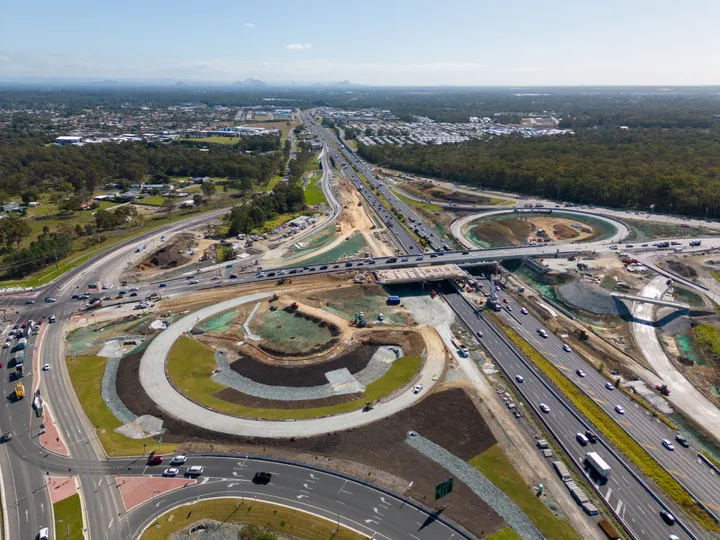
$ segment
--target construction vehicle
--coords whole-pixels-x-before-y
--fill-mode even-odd
[[[22,399],[25,395],[25,391],[24,386],[21,382],[17,382],[15,386],[15,395],[17,400]]]
[[[655,385],[655,389],[662,395],[664,396],[668,396],[670,395],[670,391],[667,385],[668,384],[657,384],[659,385]]]
[[[298,302],[293,302],[295,303],[290,304],[287,309],[291,311],[296,311],[298,310],[300,306]]]
[[[270,298],[269,302],[274,302],[278,300],[279,299],[279,295],[276,293]]]
[[[286,277],[282,277],[278,282],[278,285],[288,284],[292,283],[292,279]]]
[[[579,328],[575,329],[575,331],[576,336],[581,340],[585,340],[589,339],[589,335],[587,331],[584,329]]]
[[[375,405],[379,402],[379,399],[373,402],[369,401],[366,401],[365,407],[363,409],[364,412],[370,411],[370,410],[374,409]]]
[[[366,326],[366,322],[364,314],[364,312],[360,312],[355,314],[355,325],[359,328],[365,328]]]

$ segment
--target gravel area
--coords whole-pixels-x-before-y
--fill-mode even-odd
[[[124,424],[130,423],[135,421],[136,417],[124,404],[117,393],[116,379],[122,357],[112,357],[109,358],[104,371],[101,386],[101,394],[104,401],[115,417]]]
[[[661,307],[656,312],[656,319],[663,333],[670,336],[673,336],[687,332],[692,328],[690,316],[678,314],[677,310],[673,308],[669,308]]]
[[[219,369],[210,377],[214,381],[248,395],[263,399],[287,401],[302,401],[327,398],[338,395],[357,393],[359,386],[350,384],[338,386],[329,383],[311,387],[296,387],[267,385],[258,383],[232,370],[223,351],[216,351],[215,358]],[[353,375],[363,390],[366,385],[376,380],[386,373],[395,359],[402,356],[402,350],[393,346],[379,347],[365,368]]]
[[[543,540],[544,537],[523,511],[500,490],[482,474],[463,460],[429,440],[412,431],[405,441],[411,446],[428,458],[445,468],[452,476],[465,484],[478,496],[484,501],[518,533],[523,540]]]
[[[615,316],[628,314],[629,310],[615,300],[609,293],[598,287],[576,281],[574,281],[556,289],[559,298],[566,304],[597,315],[608,315]]]

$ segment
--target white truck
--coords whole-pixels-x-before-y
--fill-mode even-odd
[[[597,452],[588,452],[585,456],[585,463],[593,469],[598,475],[606,480],[609,478],[611,472],[611,468]]]

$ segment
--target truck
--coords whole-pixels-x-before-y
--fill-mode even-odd
[[[20,350],[24,350],[27,344],[27,338],[24,337],[20,339],[17,344],[17,349]]]
[[[23,365],[22,363],[18,364],[16,362],[15,371],[15,378],[18,379],[23,377]]]
[[[605,519],[598,520],[598,525],[603,531],[607,537],[611,540],[616,540],[621,538],[621,537],[614,527],[610,523],[610,522]]]
[[[701,246],[702,241],[700,240],[691,240],[689,244],[691,248],[692,247],[696,247]]]
[[[585,463],[590,467],[602,478],[606,480],[609,478],[611,472],[611,468],[597,452],[587,452],[585,455]]]
[[[392,295],[388,297],[387,301],[387,305],[399,305],[401,300],[399,296]]]

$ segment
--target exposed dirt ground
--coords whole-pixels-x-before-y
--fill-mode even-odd
[[[176,235],[168,242],[150,254],[137,264],[137,269],[141,271],[148,269],[164,269],[175,268],[187,264],[190,260],[190,256],[186,253],[188,249],[196,245],[195,235],[190,233],[181,233]]]
[[[379,232],[381,230],[376,228],[375,224],[368,214],[365,206],[364,201],[358,192],[347,179],[341,178],[336,181],[335,186],[343,209],[338,220],[341,224],[344,232],[356,231],[360,231],[365,239],[368,245],[370,253],[375,256],[391,255],[395,252],[389,242],[384,240],[385,234]]]
[[[458,203],[480,204],[485,205],[490,204],[490,199],[480,196],[476,196],[468,193],[452,191],[429,182],[413,181],[402,180],[401,189],[426,200],[437,200]]]
[[[412,449],[404,442],[408,431],[413,430],[441,445],[462,459],[468,460],[494,444],[495,439],[472,402],[461,388],[430,394],[418,404],[387,419],[356,429],[315,437],[282,441],[228,436],[209,431],[164,414],[145,394],[138,380],[140,353],[126,357],[121,363],[117,380],[117,389],[122,400],[135,415],[150,414],[162,418],[167,432],[163,435],[164,441],[187,443],[186,450],[221,450],[280,456],[361,475],[372,481],[400,491],[429,506],[433,506],[434,485],[447,477],[447,471]],[[480,537],[503,528],[504,522],[465,485],[456,480],[452,502],[443,513]],[[413,486],[408,492],[408,486],[412,480]]]

